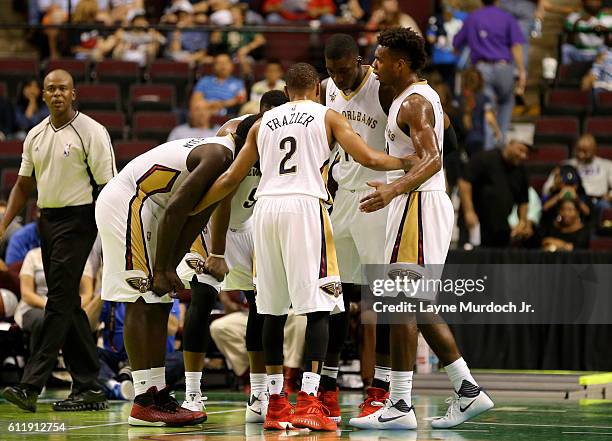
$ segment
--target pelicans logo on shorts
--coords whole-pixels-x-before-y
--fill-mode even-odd
[[[330,282],[320,287],[324,292],[336,298],[342,295],[342,286],[340,282]]]
[[[196,258],[187,258],[189,259],[185,259],[186,264],[191,268],[199,275],[203,274],[208,273],[205,268],[205,263],[203,260]]]
[[[417,280],[422,278],[423,276],[417,272],[409,269],[403,269],[397,268],[389,271],[388,273],[388,277],[393,280],[402,279]]]
[[[126,279],[126,282],[133,288],[141,293],[145,293],[150,291],[151,285],[151,279],[144,277],[134,277]]]

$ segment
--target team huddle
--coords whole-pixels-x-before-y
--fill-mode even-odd
[[[333,35],[325,45],[325,62],[330,78],[321,82],[314,66],[297,62],[287,70],[285,92],[270,91],[261,98],[260,113],[229,120],[213,138],[177,140],[160,145],[133,160],[104,187],[96,202],[96,218],[104,256],[102,300],[126,302],[124,336],[136,394],[129,418],[131,425],[180,426],[199,424],[207,419],[200,386],[209,336],[208,318],[218,290],[243,290],[249,305],[246,341],[250,367],[251,393],[244,418],[247,423],[263,423],[265,429],[307,428],[313,430],[335,431],[341,418],[336,381],[341,347],[348,332],[348,302],[359,301],[358,287],[366,284],[361,265],[373,264],[408,265],[444,264],[450,243],[454,210],[447,194],[442,159],[451,131],[436,92],[417,76],[426,59],[423,39],[410,29],[396,28],[381,32],[373,66],[362,66],[355,40],[344,34]],[[445,366],[455,394],[446,415],[430,422],[434,428],[452,428],[492,408],[494,404],[472,377],[447,324],[440,318],[407,313],[401,324],[377,324],[376,375],[357,416],[348,423],[362,429],[416,429],[417,421],[410,396],[419,330]],[[164,368],[167,320],[173,295],[187,285],[193,292],[184,327],[185,401],[180,405],[165,387]],[[288,310],[307,317],[302,383],[294,407],[283,392],[283,339]],[[330,172],[339,186],[333,201],[326,185]]]

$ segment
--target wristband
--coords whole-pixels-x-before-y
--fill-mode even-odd
[[[211,257],[224,259],[226,257],[222,254],[217,254],[209,253],[208,256]]]

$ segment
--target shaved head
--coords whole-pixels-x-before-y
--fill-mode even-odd
[[[58,123],[71,118],[74,113],[73,104],[76,99],[76,93],[74,87],[73,77],[66,71],[61,69],[51,71],[47,74],[44,80],[43,91],[43,99],[47,105],[51,114],[52,121]]]
[[[47,74],[44,80],[44,84],[46,85],[48,81],[57,81],[63,83],[67,81],[70,87],[74,87],[73,77],[66,71],[62,69],[57,69],[52,71]]]

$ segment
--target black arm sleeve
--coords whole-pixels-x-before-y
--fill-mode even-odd
[[[445,157],[452,152],[458,150],[458,141],[456,133],[452,124],[450,124],[448,128],[444,130],[443,154]]]

